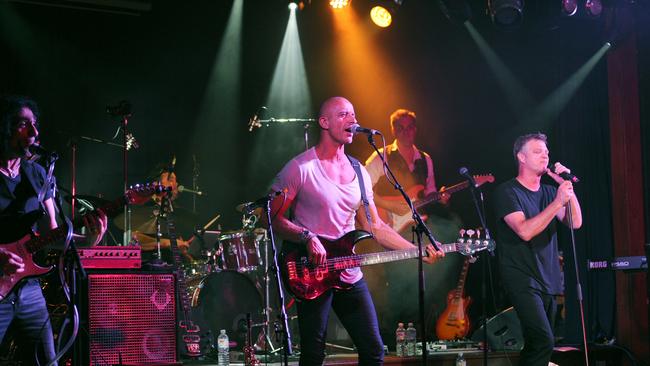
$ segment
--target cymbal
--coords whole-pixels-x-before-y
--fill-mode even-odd
[[[131,209],[131,230],[140,232],[145,234],[156,235],[156,218],[154,215],[155,206],[147,205],[142,206],[133,206]],[[174,222],[177,236],[189,237],[194,232],[197,222],[196,215],[190,211],[179,207],[175,207],[173,213],[172,218]],[[120,229],[124,230],[124,214],[122,213],[113,220],[114,224]],[[166,219],[160,219],[161,233],[167,234]]]
[[[100,197],[89,195],[76,195],[77,204],[79,208],[94,209],[104,206],[110,203],[111,201]],[[66,202],[71,203],[73,196],[67,194],[64,198]],[[88,206],[93,206],[91,207]]]

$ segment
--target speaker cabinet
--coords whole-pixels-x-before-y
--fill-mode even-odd
[[[88,274],[87,293],[87,347],[89,351],[88,364],[84,360],[83,364],[98,365],[128,364],[133,365],[154,365],[175,364],[177,358],[176,351],[175,280],[173,274],[134,274],[101,273],[103,274]]]
[[[504,310],[487,321],[487,335],[489,347],[493,350],[500,350],[519,351],[523,349],[524,343],[521,327],[515,308],[511,307]],[[473,333],[471,339],[476,342],[482,342],[484,334],[482,326]]]

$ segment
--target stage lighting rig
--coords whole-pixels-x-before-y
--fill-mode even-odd
[[[523,18],[524,5],[522,0],[488,0],[488,10],[494,24],[499,27],[505,29],[513,29],[521,25]]]

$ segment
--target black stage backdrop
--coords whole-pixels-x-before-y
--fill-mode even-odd
[[[288,18],[285,1],[245,1],[243,18],[241,75],[233,92],[208,83],[233,2],[229,1],[152,1],[152,9],[135,16],[8,2],[0,2],[0,93],[29,94],[41,104],[42,144],[61,153],[57,174],[62,187],[71,185],[69,141],[78,141],[78,193],[115,197],[122,189],[121,149],[78,139],[80,135],[110,140],[118,125],[104,113],[105,106],[126,98],[135,108],[129,127],[141,146],[129,155],[129,183],[142,182],[157,163],[167,161],[174,153],[178,158],[177,169],[181,184],[191,187],[194,156],[200,165],[199,185],[210,195],[197,201],[200,224],[220,213],[223,230],[241,228],[240,217],[233,209],[237,204],[263,196],[275,174],[289,158],[304,149],[301,128],[261,129],[248,133],[247,119],[265,103]],[[586,259],[609,259],[613,253],[611,222],[608,98],[606,61],[602,58],[557,117],[547,122],[526,123],[516,118],[494,74],[465,28],[448,21],[433,1],[410,1],[404,3],[391,29],[380,31],[370,27],[364,13],[359,15],[369,39],[390,69],[385,71],[385,78],[399,81],[407,93],[386,101],[348,92],[350,85],[340,78],[334,48],[336,32],[326,1],[314,1],[298,14],[298,24],[311,95],[311,116],[278,116],[274,117],[315,117],[319,102],[330,95],[350,95],[361,123],[388,133],[388,114],[398,106],[417,110],[419,125],[418,146],[433,155],[439,186],[459,182],[458,167],[468,166],[474,174],[492,172],[499,183],[516,175],[511,151],[514,138],[521,133],[541,131],[549,135],[552,160],[565,162],[583,181],[575,188],[583,206],[584,226],[576,235],[590,339],[614,336],[614,274],[586,272]],[[475,1],[473,25],[538,104],[584,64],[603,45],[603,21],[577,17],[548,23],[529,1],[528,25],[510,34],[495,30],[483,15],[482,2]],[[579,343],[580,335],[573,271],[567,233],[563,232],[568,315],[565,334],[568,342]],[[477,221],[468,193],[456,195],[452,204],[467,226],[476,226]],[[509,305],[500,292],[496,264],[493,260],[494,294],[488,301],[491,316]],[[208,99],[216,112],[208,118],[199,118],[203,98],[211,86],[219,91],[220,98]],[[470,271],[467,290],[478,300],[480,277],[478,266]],[[348,150],[363,160],[372,151],[361,137]],[[490,198],[494,186],[485,186],[489,220],[494,226]],[[647,66],[642,67],[644,84],[642,106],[647,105]],[[470,308],[475,320],[479,316],[480,300]],[[192,198],[182,194],[180,203],[190,208]],[[638,65],[648,65],[646,48]],[[367,1],[355,0],[353,6],[367,7]],[[367,85],[369,96],[379,85]],[[311,129],[312,144],[318,131]],[[647,29],[642,38],[647,47]]]

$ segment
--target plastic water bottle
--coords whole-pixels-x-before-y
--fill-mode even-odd
[[[217,339],[218,355],[218,366],[229,366],[229,339],[224,329],[222,329]]]
[[[399,322],[396,332],[396,356],[398,357],[402,357],[406,356],[405,352],[406,340],[406,331],[404,327],[404,323]]]
[[[456,366],[466,366],[466,362],[463,356],[463,354],[462,352],[457,355],[457,357],[455,363]]]
[[[413,323],[409,321],[406,331],[406,355],[409,356],[415,356],[416,352],[416,330]]]

